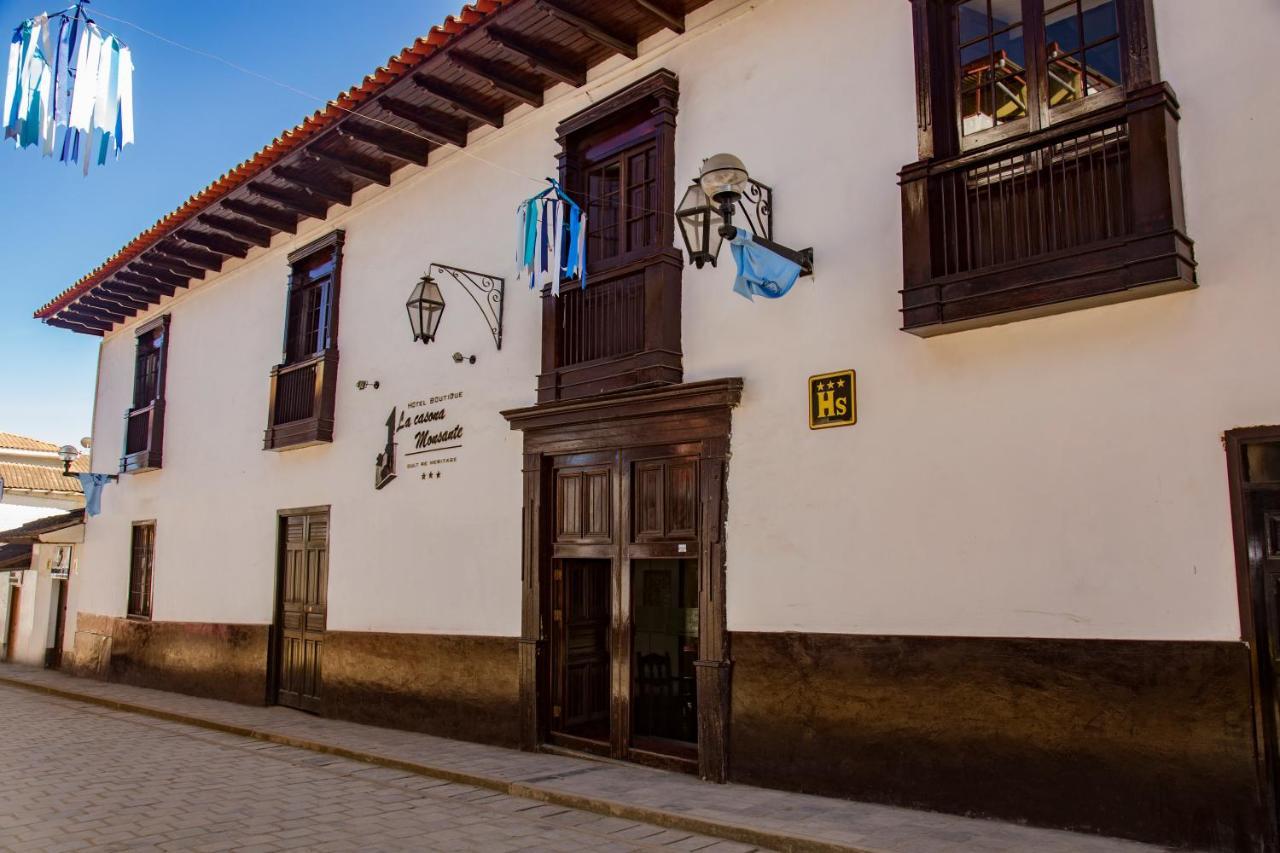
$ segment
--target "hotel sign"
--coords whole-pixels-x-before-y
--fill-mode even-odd
[[[853,425],[857,422],[856,405],[856,373],[853,369],[811,376],[808,381],[809,385],[808,401],[810,430]]]

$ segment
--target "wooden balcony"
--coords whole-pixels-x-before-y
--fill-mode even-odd
[[[584,290],[571,283],[563,286],[559,298],[543,294],[543,369],[538,378],[538,403],[572,399],[633,388],[677,384],[682,380],[680,329],[681,271],[682,259],[677,251],[589,276],[589,286]]]
[[[264,437],[264,450],[281,450],[332,442],[333,434],[338,352],[333,348],[303,361],[272,367],[268,425]]]
[[[119,469],[120,473],[134,473],[162,468],[162,459],[164,428],[164,399],[157,399],[147,405],[129,410],[126,415],[124,452],[120,460]]]
[[[1178,106],[1170,88],[1157,84],[1130,94],[1128,100],[1040,132],[961,156],[917,163],[901,172],[904,239],[903,329],[922,337],[1192,288],[1196,286],[1193,245],[1185,234],[1177,140]]]

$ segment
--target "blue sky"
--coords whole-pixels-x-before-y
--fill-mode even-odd
[[[83,177],[78,168],[41,157],[36,149],[16,150],[9,141],[0,146],[0,177],[5,207],[0,219],[0,252],[7,260],[0,268],[0,432],[15,432],[63,444],[90,433],[99,339],[47,326],[31,318],[32,312],[233,165],[240,162],[323,104],[158,40],[106,15],[126,20],[185,45],[203,50],[325,99],[355,83],[432,26],[461,8],[463,0],[382,0],[368,5],[339,0],[205,0],[199,3],[155,0],[94,0],[98,24],[122,37],[134,56],[136,142],[121,157]],[[7,35],[20,21],[42,11],[57,12],[71,1],[0,0],[0,25]]]

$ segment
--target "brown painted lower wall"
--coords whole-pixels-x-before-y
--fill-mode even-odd
[[[331,632],[326,635],[323,656],[323,714],[378,725],[414,730],[445,737],[510,746],[518,746],[518,642],[515,638],[350,632]]]
[[[326,716],[480,742],[513,746],[518,744],[518,644],[515,638],[426,635],[333,631],[326,634],[322,655],[322,713]],[[249,704],[264,704],[268,698],[267,667],[270,626],[141,621],[78,613],[74,649],[63,664],[67,671],[108,680]]]
[[[141,621],[83,613],[78,613],[72,653],[64,663],[65,670],[124,683],[249,704],[263,704],[266,696],[266,667],[269,626]]]
[[[735,781],[922,808],[1005,818],[1155,841],[1225,850],[1257,850],[1260,829],[1247,647],[1243,643],[897,637],[775,633],[734,633],[730,769]]]

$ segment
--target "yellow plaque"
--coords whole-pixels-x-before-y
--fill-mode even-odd
[[[809,379],[809,425],[812,430],[854,425],[857,421],[856,406],[856,372],[851,369],[812,376]]]

